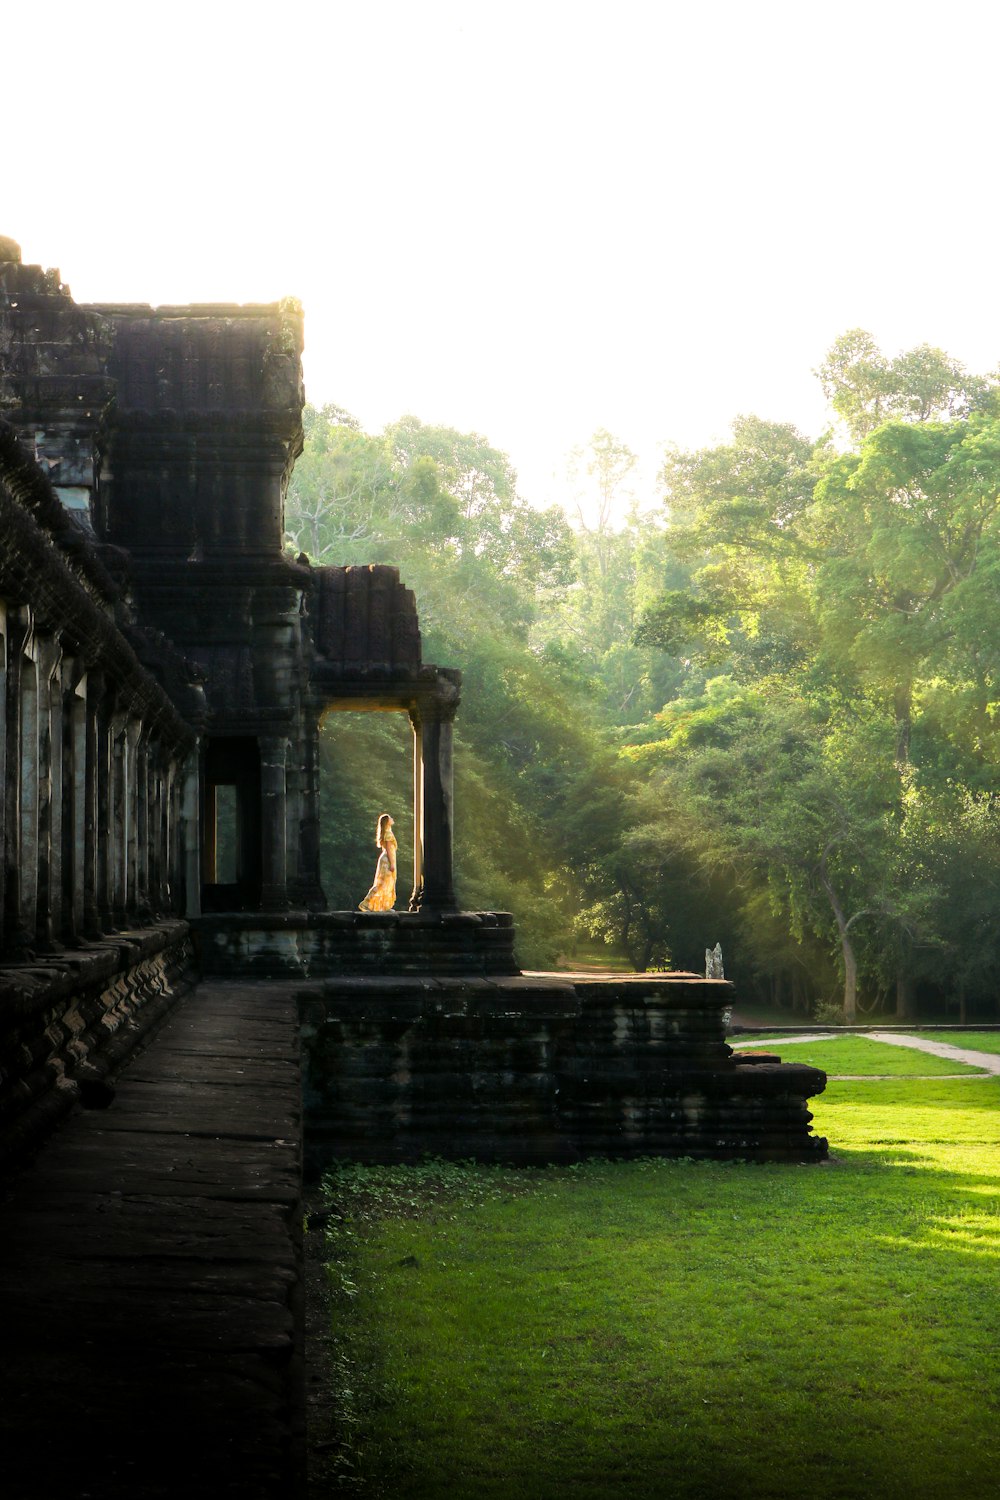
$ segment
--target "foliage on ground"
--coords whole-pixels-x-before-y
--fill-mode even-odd
[[[638,1500],[670,1494],[684,1500],[729,1493],[822,1500],[868,1493],[896,1500],[976,1500],[995,1493],[1000,1433],[995,1417],[1000,1360],[994,1332],[1000,1305],[1000,1091],[991,1083],[900,1080],[832,1085],[816,1103],[817,1128],[837,1143],[830,1163],[810,1168],[647,1160],[525,1172],[430,1163],[418,1168],[346,1168],[329,1179],[332,1316],[337,1347],[335,1400],[341,1417],[340,1487],[360,1495],[551,1500],[568,1494]]]

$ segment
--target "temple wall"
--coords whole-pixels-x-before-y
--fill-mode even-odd
[[[121,1056],[176,991],[191,951],[182,912],[185,879],[181,800],[185,772],[196,738],[118,623],[114,586],[38,467],[26,455],[11,428],[0,422],[0,759],[4,790],[0,820],[0,1144],[21,1142],[107,1069],[103,1057]]]

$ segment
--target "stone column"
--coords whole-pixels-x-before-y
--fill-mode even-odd
[[[150,910],[150,819],[149,815],[151,790],[150,781],[150,742],[147,727],[137,719],[134,749],[134,772],[135,804],[132,822],[135,832],[134,890],[132,896],[134,910],[142,917],[148,917]]]
[[[434,694],[420,702],[422,778],[423,878],[419,906],[421,911],[450,911],[456,908],[453,880],[454,799],[453,792],[453,723],[460,699],[459,691],[460,673],[440,671]]]
[[[140,782],[139,773],[139,761],[142,724],[137,717],[129,716],[125,728],[125,740],[124,789],[125,795],[123,833],[124,909],[130,922],[138,909],[140,844],[139,823]]]
[[[319,731],[318,714],[313,708],[307,708],[302,715],[303,764],[297,864],[296,903],[302,902],[308,910],[324,910],[327,904],[321,881],[320,858]]]
[[[69,736],[67,748],[67,797],[66,804],[68,816],[67,845],[68,850],[66,891],[67,895],[65,916],[67,931],[73,938],[82,935],[85,929],[87,893],[93,899],[93,870],[88,881],[87,854],[87,804],[90,770],[87,753],[88,736],[87,719],[88,677],[84,672],[72,686],[69,701]]]
[[[262,869],[261,909],[266,911],[283,910],[288,908],[286,824],[286,768],[288,741],[287,736],[261,736],[259,740],[261,763],[261,837]]]
[[[422,728],[419,712],[414,708],[409,714],[413,737],[413,887],[408,907],[412,911],[419,909],[423,894],[423,857],[424,838],[423,815],[423,747]]]
[[[38,839],[39,787],[39,680],[38,647],[29,627],[21,649],[19,681],[20,736],[18,776],[19,804],[19,850],[18,935],[23,944],[33,948],[36,939],[39,858]]]
[[[8,821],[5,790],[8,784],[7,771],[8,762],[7,753],[8,716],[7,704],[8,682],[8,632],[6,603],[0,599],[0,950],[2,948],[6,932],[6,881]]]
[[[147,743],[147,760],[146,837],[147,849],[146,868],[149,904],[153,915],[162,912],[164,904],[163,896],[164,870],[162,839],[162,747],[158,739],[150,738]]]
[[[109,797],[109,817],[110,849],[109,866],[112,922],[117,928],[127,923],[126,907],[128,860],[128,769],[129,751],[126,713],[119,711],[112,715],[110,730],[111,758],[111,789]]]
[[[62,865],[63,681],[61,645],[54,637],[45,636],[38,641],[38,803],[37,826],[38,863],[36,931],[37,942],[43,950],[50,948],[61,927]]]
[[[108,774],[107,767],[107,701],[103,673],[90,671],[87,678],[86,713],[85,788],[85,804],[84,827],[85,849],[83,876],[84,929],[88,938],[99,937],[106,915],[107,893],[107,866],[106,807]]]
[[[59,862],[58,881],[54,892],[53,923],[56,938],[60,940],[72,939],[75,934],[73,899],[79,866],[74,843],[74,793],[76,780],[74,754],[74,718],[75,688],[80,676],[80,664],[76,659],[64,653],[60,664],[58,702],[55,710],[59,715],[60,738],[60,766],[53,782],[53,796],[59,807],[59,831],[58,840]]]
[[[96,860],[97,876],[97,926],[101,932],[109,932],[114,924],[111,913],[115,854],[114,821],[114,778],[112,774],[112,720],[114,716],[114,693],[105,680],[94,722],[96,742],[97,793],[94,808],[94,828],[97,840]]]
[[[165,817],[164,834],[169,886],[174,897],[172,905],[175,909],[177,887],[184,886],[184,914],[192,918],[201,914],[202,856],[200,818],[200,754],[196,749],[189,757],[183,769],[183,789],[181,799],[179,826],[176,813],[178,772],[172,759],[166,771],[165,786]]]

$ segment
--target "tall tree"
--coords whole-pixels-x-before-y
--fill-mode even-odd
[[[988,403],[996,385],[996,377],[971,376],[960,363],[937,348],[924,344],[890,359],[880,350],[871,334],[862,329],[853,329],[840,336],[833,344],[818,372],[825,394],[853,442],[860,442],[885,421],[900,420],[917,422],[965,418]]]
[[[613,763],[594,724],[593,692],[568,664],[527,642],[527,634],[542,601],[573,575],[573,537],[561,511],[535,511],[518,496],[511,462],[481,437],[404,418],[380,436],[367,435],[339,407],[306,413],[307,447],[289,488],[286,521],[290,543],[320,563],[395,561],[417,594],[425,656],[430,660],[461,663],[464,675],[463,708],[456,726],[456,858],[459,893],[467,903],[516,910],[521,960],[530,965],[554,964],[564,946],[579,903],[580,870],[596,835],[593,806],[577,815],[581,799],[597,797]],[[336,815],[339,849],[349,825],[358,856],[328,860],[331,891],[343,902],[365,871],[373,813],[397,804],[406,773],[404,747],[390,726],[345,718],[325,724],[323,747],[327,801]],[[406,841],[406,818],[399,825],[402,848]]]
[[[964,422],[887,423],[865,438],[858,453],[831,461],[818,487],[809,527],[818,558],[817,607],[828,652],[849,655],[855,673],[885,690],[896,725],[895,757],[899,766],[909,763],[913,728],[914,694],[921,677],[932,676],[943,666],[970,616],[991,607],[1000,568],[1000,420],[980,412]],[[977,666],[987,693],[993,689],[996,654],[988,651],[989,669],[980,650]]]
[[[953,360],[925,347],[888,361],[865,334],[839,340],[824,367],[827,386],[857,445],[848,453],[755,418],[739,418],[730,444],[694,453],[669,452],[663,474],[668,523],[664,539],[689,568],[689,577],[650,603],[638,625],[636,640],[692,663],[687,687],[693,739],[676,735],[676,703],[661,718],[661,734],[637,737],[636,754],[656,751],[686,791],[708,820],[711,805],[697,799],[698,777],[732,766],[757,789],[752,835],[742,801],[720,798],[733,825],[728,839],[706,839],[706,860],[754,859],[754,872],[804,941],[806,928],[837,941],[847,1012],[853,1015],[861,977],[885,991],[891,965],[905,1006],[912,983],[941,982],[939,955],[955,952],[962,926],[954,845],[965,837],[947,803],[956,786],[974,798],[1000,756],[995,705],[1000,699],[1000,610],[1000,441],[991,380],[968,376]],[[698,668],[704,684],[715,673],[773,705],[799,706],[817,755],[807,777],[778,774],[764,761],[751,763],[742,744],[714,745],[712,728],[731,713],[714,689],[698,688]],[[790,739],[774,732],[769,743],[777,763],[788,758],[804,730]],[[748,745],[761,742],[763,721],[743,723]]]
[[[636,466],[637,457],[625,443],[603,428],[595,431],[586,447],[576,448],[570,456],[569,476],[576,489],[575,505],[579,531],[589,541],[601,578],[606,577],[612,538],[615,532],[616,513],[634,499],[626,483]]]

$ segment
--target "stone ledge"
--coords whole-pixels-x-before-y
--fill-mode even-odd
[[[500,912],[315,912],[299,911],[206,914],[191,920],[205,974],[238,976],[319,978],[337,976],[421,975],[450,976],[517,976],[512,915]]]
[[[102,1109],[111,1101],[114,1092],[108,1081],[167,1016],[180,996],[190,988],[191,951],[186,921],[172,920],[141,930],[119,933],[79,950],[0,970],[0,1000],[3,1028],[0,1039],[0,1168],[7,1166],[40,1141],[77,1101]]]
[[[145,928],[117,932],[75,948],[36,957],[26,963],[0,964],[0,1041],[5,1041],[11,1019],[19,1021],[56,1000],[80,993],[111,978],[115,974],[187,938],[190,924],[180,919],[170,919]]]
[[[196,930],[211,928],[228,931],[313,930],[351,930],[367,926],[404,929],[455,926],[460,927],[513,929],[514,923],[513,914],[500,911],[414,911],[394,909],[386,912],[363,912],[359,910],[313,911],[301,908],[278,911],[239,911],[204,914],[190,919],[191,926]]]

